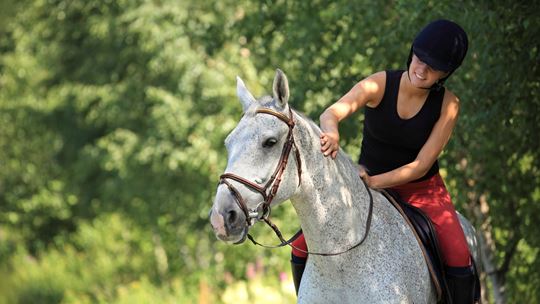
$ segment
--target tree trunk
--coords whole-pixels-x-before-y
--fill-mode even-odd
[[[486,242],[484,234],[486,232],[482,231],[478,236],[479,238],[481,258],[482,262],[482,266],[487,277],[491,282],[492,289],[494,301],[495,304],[505,304],[506,302],[504,292],[505,286],[501,283],[497,274],[497,270],[492,261],[493,253],[492,249],[490,247]],[[485,302],[486,295],[485,294],[486,290],[483,287],[483,293],[482,298]]]

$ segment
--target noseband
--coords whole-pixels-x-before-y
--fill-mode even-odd
[[[234,196],[238,205],[244,214],[246,219],[246,225],[251,226],[254,220],[267,220],[270,214],[271,209],[270,205],[278,190],[282,179],[282,176],[286,168],[291,149],[295,147],[295,156],[298,174],[298,185],[300,185],[301,179],[301,161],[299,151],[295,143],[293,135],[293,131],[295,124],[293,118],[293,112],[289,106],[289,117],[281,113],[265,108],[258,109],[255,113],[262,113],[274,116],[286,123],[289,129],[286,141],[283,147],[280,159],[277,166],[272,175],[265,185],[261,186],[240,176],[230,173],[225,173],[221,175],[219,184],[225,184]],[[249,209],[245,201],[239,192],[227,179],[236,181],[256,191],[262,195],[263,201],[254,209]]]

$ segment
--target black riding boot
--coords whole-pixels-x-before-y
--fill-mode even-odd
[[[305,267],[307,259],[305,258],[298,257],[294,255],[291,255],[291,267],[294,285],[295,286],[296,294],[298,295],[299,288],[301,280]]]
[[[452,299],[452,304],[468,304],[475,303],[475,291],[476,279],[474,273],[474,269],[472,265],[467,267],[446,267],[446,277],[449,289],[450,295]]]

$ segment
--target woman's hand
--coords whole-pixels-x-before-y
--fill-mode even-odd
[[[367,168],[361,165],[359,165],[358,170],[360,178],[363,179],[368,186],[369,187],[375,189],[377,189],[377,187],[375,187],[373,177],[368,174]]]
[[[331,156],[334,160],[337,155],[339,148],[339,134],[336,132],[323,132],[320,137],[321,147],[321,152],[322,152],[324,156]]]

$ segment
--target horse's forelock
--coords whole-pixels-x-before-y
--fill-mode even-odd
[[[274,99],[270,96],[262,96],[258,101],[259,104],[264,107],[272,108],[276,108],[276,103]]]
[[[276,111],[281,112],[278,107],[276,101],[270,96],[265,96],[261,97],[247,109],[244,115],[251,117],[257,114],[257,110],[261,108],[269,108]]]

